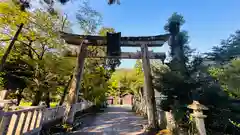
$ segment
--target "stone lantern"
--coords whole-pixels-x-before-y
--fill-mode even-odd
[[[196,126],[197,129],[199,133],[199,135],[206,135],[206,131],[205,127],[204,118],[208,117],[207,116],[203,114],[203,110],[207,110],[209,109],[205,106],[201,104],[197,101],[194,100],[192,104],[188,105],[188,108],[193,110],[193,112],[194,113],[190,114],[194,119]]]

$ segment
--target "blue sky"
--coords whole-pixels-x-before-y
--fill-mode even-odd
[[[240,1],[238,0],[121,0],[121,5],[113,5],[109,6],[107,3],[107,0],[90,0],[90,3],[93,8],[102,14],[103,18],[103,22],[102,26],[114,28],[117,32],[121,32],[123,36],[143,36],[154,35],[164,33],[163,27],[167,20],[173,12],[177,12],[183,15],[186,21],[182,29],[189,31],[190,41],[190,47],[195,48],[200,52],[210,51],[212,46],[220,44],[221,39],[226,39],[230,34],[235,32],[236,30],[240,28],[240,7],[239,9]],[[75,14],[78,9],[78,0],[71,0],[74,2],[69,2],[64,8],[64,12],[68,14],[69,18],[73,24],[73,29],[75,33],[80,33],[80,30],[76,23]],[[123,60],[120,67],[131,68],[135,64],[135,60]],[[158,48],[153,48],[154,51],[167,52],[169,49],[167,45],[162,46],[164,47]],[[136,49],[130,48],[123,48],[122,51],[136,51]]]

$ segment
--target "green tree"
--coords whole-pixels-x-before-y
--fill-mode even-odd
[[[191,94],[189,93],[191,88],[186,88],[190,82],[191,79],[187,67],[188,69],[187,64],[189,61],[189,55],[190,57],[192,52],[188,44],[188,36],[186,31],[180,31],[180,26],[182,26],[185,22],[183,16],[177,13],[173,13],[171,17],[168,19],[167,23],[164,27],[165,30],[171,33],[171,38],[170,36],[171,41],[170,46],[170,52],[172,59],[169,64],[167,64],[171,70],[171,72],[165,72],[164,76],[160,71],[160,75],[164,84],[160,84],[160,86],[164,86],[163,90],[159,92],[162,92],[168,96],[168,99],[174,99],[173,97],[177,96],[179,100],[183,100],[188,99],[188,101],[191,100]],[[185,89],[183,90],[177,90],[179,89]],[[173,101],[170,103],[173,104]]]
[[[18,27],[15,34],[14,35],[12,39],[10,38],[11,41],[7,47],[7,48],[1,59],[0,70],[1,73],[3,69],[6,62],[7,58],[11,51],[14,45],[14,44],[18,37],[23,27],[24,23],[26,23],[29,21],[24,17],[28,17],[28,14],[23,11],[25,10],[21,8],[21,6],[15,4],[11,1],[3,1],[5,2],[1,2],[0,5],[1,11],[0,9],[1,18],[0,22],[2,23],[2,26],[6,25],[0,29],[5,31],[9,30],[9,26],[13,26],[14,27],[18,26]],[[10,31],[6,32],[4,32],[6,33],[2,36],[5,36],[7,32],[8,33],[8,34],[12,32]],[[5,40],[4,38],[5,41],[9,41],[9,39]],[[8,25],[11,24],[13,25]],[[10,28],[11,30],[11,27]]]
[[[19,35],[9,59],[9,63],[19,63],[21,60],[22,65],[29,65],[30,69],[31,76],[27,78],[23,77],[26,75],[20,74],[12,73],[8,70],[12,75],[16,75],[21,78],[22,76],[24,79],[23,82],[27,82],[28,87],[34,91],[29,90],[38,98],[29,97],[34,100],[33,105],[37,105],[40,100],[41,100],[42,94],[49,95],[43,91],[44,89],[53,88],[52,90],[57,87],[50,87],[57,85],[51,82],[56,79],[55,74],[52,73],[51,66],[56,65],[61,53],[65,46],[63,40],[61,40],[57,32],[65,28],[65,23],[66,25],[68,21],[59,19],[63,17],[55,16],[51,15],[47,12],[36,10],[32,12],[22,12],[18,7],[11,3],[1,3],[2,9],[9,9],[7,10],[2,10],[1,13],[5,19],[1,20],[4,23],[1,23],[1,35],[6,36],[11,39],[11,34],[18,27],[16,27],[20,22],[25,24],[22,31]],[[25,72],[22,69],[21,73]],[[48,62],[52,60],[49,64]],[[14,18],[11,20],[9,19]],[[22,86],[21,89],[22,92]]]
[[[134,80],[131,85],[131,89],[133,90],[133,93],[136,97],[137,98],[142,102],[144,102],[143,99],[143,91],[140,90],[143,90],[144,80],[144,74],[142,66],[142,64],[141,60],[137,60],[134,66],[134,68],[133,75],[131,75],[135,78],[135,82]]]
[[[91,101],[94,101],[93,99],[97,100],[99,101],[96,101],[98,104],[102,102],[106,99],[108,86],[108,81],[111,77],[113,72],[112,70],[112,66],[114,70],[117,66],[118,65],[110,65],[112,64],[108,62],[111,61],[107,59],[107,60],[100,58],[90,58],[85,61],[85,69],[84,73],[83,84],[82,83],[84,94],[83,94],[88,100],[90,96],[92,98]],[[97,54],[103,54],[103,56],[106,52],[106,47],[88,47],[88,51],[91,52],[97,52]],[[102,36],[105,36],[107,32],[109,32],[114,33],[115,31],[113,28],[103,27],[99,30],[98,34]],[[96,82],[92,80],[95,80],[94,78],[100,78],[96,80],[96,81]],[[117,60],[112,60],[115,61]],[[92,94],[91,92],[92,90]]]
[[[100,14],[100,13],[93,9],[89,6],[89,2],[87,1],[83,1],[80,5],[79,9],[76,15],[76,19],[77,18],[79,25],[80,23],[80,28],[83,30],[84,34],[92,34],[96,33],[96,31],[99,25],[101,24],[102,18]]]
[[[233,58],[237,58],[240,54],[240,30],[237,30],[234,34],[230,35],[226,40],[222,40],[219,46],[215,46],[213,47],[211,52],[206,53],[208,59],[215,62],[217,65],[229,63]]]
[[[238,81],[239,83],[239,78],[240,72],[239,74],[240,68],[240,60],[238,59],[233,59],[235,60],[231,60],[231,62],[223,67],[218,68],[214,67],[210,68],[209,72],[215,79],[219,81],[219,82],[230,97],[237,98],[239,99],[240,97],[240,93],[239,89],[240,87]]]
[[[140,100],[142,100],[138,98],[142,98],[141,91],[140,91],[143,86],[143,73],[139,73],[134,69],[117,69],[112,75],[109,81],[108,91],[108,95],[111,96],[112,96],[117,99],[119,97],[121,97],[125,95],[126,94],[133,94],[136,99]]]
[[[140,60],[137,60],[135,65],[134,68],[135,69],[117,69],[112,75],[108,83],[109,83],[108,90],[108,95],[116,98],[120,96],[120,97],[125,95],[126,94],[133,94],[134,96],[134,100],[136,100],[142,103],[143,104],[145,104],[145,102],[143,99],[143,90],[142,92],[144,81],[144,75],[142,69],[142,64]]]
[[[189,37],[186,31],[179,29],[185,22],[183,16],[177,13],[173,13],[171,17],[168,19],[167,23],[164,28],[168,32],[171,34],[170,39],[170,53],[171,59],[169,63],[163,64],[156,64],[152,66],[153,73],[154,77],[154,88],[164,95],[168,97],[161,101],[161,109],[168,111],[172,111],[175,116],[175,120],[179,123],[186,122],[186,105],[191,103],[193,99],[197,99],[199,94],[195,90],[201,86],[201,84],[198,77],[198,73],[200,69],[201,63],[201,58],[193,55],[195,50],[190,48],[189,44]]]

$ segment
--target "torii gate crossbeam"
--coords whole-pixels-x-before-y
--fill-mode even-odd
[[[155,123],[156,113],[155,115],[156,109],[155,111],[156,107],[154,107],[156,104],[154,99],[155,95],[153,88],[151,71],[149,58],[150,59],[162,59],[162,62],[165,58],[165,53],[156,53],[149,51],[148,52],[148,47],[160,47],[169,39],[170,35],[170,34],[161,35],[153,36],[129,37],[121,37],[120,40],[120,47],[141,47],[141,52],[133,53],[130,56],[130,53],[122,52],[121,56],[108,56],[92,55],[91,53],[87,53],[86,47],[89,46],[106,46],[107,42],[107,37],[105,36],[98,36],[82,35],[78,35],[66,33],[61,32],[61,37],[67,42],[65,43],[71,44],[77,46],[81,49],[77,52],[82,52],[77,55],[78,57],[78,67],[76,67],[76,71],[75,75],[77,79],[76,81],[72,81],[77,84],[73,84],[71,85],[75,85],[75,90],[70,91],[72,90],[70,88],[69,95],[72,96],[72,99],[77,99],[78,94],[80,89],[79,86],[80,86],[81,78],[83,72],[84,62],[85,57],[98,58],[113,58],[138,59],[142,58],[144,74],[144,78],[146,86],[145,90],[146,96],[145,94],[147,109],[148,119],[148,123],[155,127],[157,123]],[[74,112],[74,108],[71,108],[73,111],[66,109],[70,112],[67,113],[68,117],[67,122],[72,123],[74,119]],[[73,104],[77,101],[75,100],[70,104]]]

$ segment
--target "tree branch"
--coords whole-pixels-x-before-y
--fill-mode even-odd
[[[40,55],[36,52],[37,51],[28,44],[22,41],[17,40],[20,42],[24,45],[26,45],[28,47],[36,54],[39,59],[40,59]]]
[[[34,21],[33,20],[35,19],[28,17],[23,18],[26,19],[31,23],[39,27],[39,29],[43,30],[44,31],[49,31],[49,29],[52,29],[54,33],[55,31],[56,33],[60,31],[55,30],[50,26],[51,27],[47,26],[44,26],[39,24]]]
[[[65,19],[64,17],[62,26],[61,31],[63,31],[65,24],[67,20],[67,16],[68,17],[66,13],[65,15]]]
[[[9,39],[0,39],[1,42],[5,41],[9,41],[13,39],[11,38]]]
[[[42,51],[39,58],[41,61],[43,57],[45,53],[45,51],[48,50],[44,47],[47,45],[43,44],[42,47]]]

